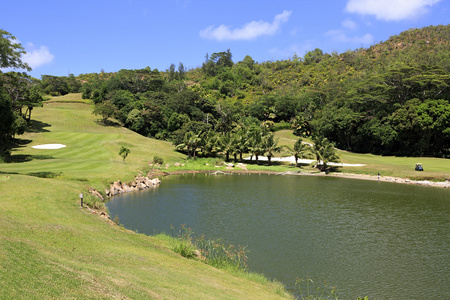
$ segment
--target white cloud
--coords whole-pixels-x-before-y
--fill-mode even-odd
[[[36,47],[34,44],[30,43],[25,48],[26,53],[22,57],[22,61],[28,63],[29,66],[33,69],[37,68],[43,65],[48,64],[52,62],[54,58],[54,55],[49,51],[48,47],[44,46]]]
[[[358,25],[354,22],[348,19],[347,19],[343,21],[342,24],[343,27],[351,30],[354,30],[358,28]]]
[[[202,38],[213,39],[220,41],[231,40],[252,40],[258,37],[266,35],[273,35],[278,31],[282,24],[288,21],[292,11],[285,10],[280,14],[276,15],[272,23],[261,21],[253,21],[244,25],[240,28],[233,29],[223,24],[215,28],[212,25],[200,31],[200,35]]]
[[[340,42],[358,44],[363,44],[365,47],[374,43],[374,39],[373,35],[369,34],[366,34],[362,36],[352,37],[347,36],[347,34],[342,30],[331,30],[326,33],[326,35],[331,37],[333,39],[332,40]]]
[[[351,13],[355,13],[363,15],[374,15],[378,20],[393,21],[399,21],[414,18],[422,14],[427,12],[427,8],[441,1],[442,0],[348,0],[346,7],[346,10]]]

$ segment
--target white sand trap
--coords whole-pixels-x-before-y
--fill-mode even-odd
[[[295,159],[294,155],[289,157],[272,157],[271,161],[291,162],[289,163],[295,164]],[[333,166],[351,166],[356,167],[361,166],[365,166],[365,164],[353,164],[341,163],[337,163],[329,162],[328,165]],[[316,160],[304,159],[298,159],[298,163],[301,164],[310,164]],[[259,160],[266,161],[268,160],[268,158],[263,156],[259,156]],[[243,159],[248,160],[251,158],[247,157],[249,158],[245,158]],[[255,160],[254,156],[252,160]]]
[[[66,145],[60,144],[42,144],[44,145],[40,145],[32,146],[32,148],[39,149],[60,149],[66,147]]]

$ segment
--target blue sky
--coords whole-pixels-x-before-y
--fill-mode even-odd
[[[230,49],[236,62],[249,55],[257,62],[286,59],[297,55],[302,57],[307,51],[319,48],[328,53],[333,51],[342,52],[372,45],[410,28],[419,28],[431,25],[448,25],[450,21],[450,0],[349,0],[289,1],[285,0],[235,1],[218,1],[174,0],[156,1],[134,0],[88,0],[54,1],[0,0],[0,27],[14,35],[25,48],[28,54],[22,58],[34,69],[29,74],[38,78],[43,74],[66,76],[70,73],[75,74],[105,71],[112,72],[122,69],[139,69],[148,66],[153,69],[166,70],[172,62],[177,65],[180,61],[188,68],[200,67],[206,55]]]

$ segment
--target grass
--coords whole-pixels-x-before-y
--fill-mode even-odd
[[[341,162],[352,164],[367,164],[363,167],[343,167],[338,169],[338,172],[377,175],[379,173],[384,176],[392,176],[396,177],[409,178],[413,180],[432,180],[439,181],[450,180],[450,159],[423,157],[401,157],[354,153],[345,151],[338,151],[341,158]],[[280,144],[283,144],[292,146],[298,138],[289,130],[284,130],[276,133],[276,136],[280,138]],[[425,171],[421,172],[414,171],[415,163],[422,163],[424,167]],[[303,141],[310,142],[310,140],[302,139]]]
[[[158,156],[171,166],[166,170],[225,170],[224,165],[216,169],[217,159],[203,159],[187,161],[185,156],[174,151],[170,143],[149,139],[116,125],[103,126],[92,113],[92,106],[77,93],[47,100],[42,108],[33,109],[33,126],[28,132],[18,138],[12,151],[12,163],[0,164],[0,287],[2,298],[9,299],[93,299],[116,298],[147,299],[276,299],[291,298],[280,283],[270,281],[258,274],[229,270],[216,269],[200,261],[185,258],[173,252],[171,238],[166,236],[153,237],[129,231],[85,208],[80,208],[79,192],[87,194],[88,186],[101,190],[115,180],[129,181],[140,170],[147,172],[153,157]],[[344,167],[340,171],[375,173],[379,171],[396,176],[416,174],[410,171],[418,159],[375,156],[342,152],[343,162],[367,163],[366,167],[355,169]],[[426,158],[419,158],[426,170],[420,175],[436,178],[445,178],[449,176],[449,160]],[[261,165],[247,164],[247,169],[257,171],[279,171],[298,170],[292,165],[277,164],[269,165],[261,161]],[[55,150],[37,150],[30,146],[48,143],[66,144],[66,148]],[[283,143],[293,143],[297,139],[288,131],[281,131],[276,134],[283,137]],[[119,151],[123,145],[132,151],[124,163]],[[84,201],[95,203],[95,199],[87,195]],[[185,163],[184,167],[173,167],[174,162]],[[303,170],[309,170],[310,166],[303,166]]]
[[[14,163],[0,164],[0,287],[2,299],[96,299],[117,298],[140,299],[281,299],[290,297],[279,283],[261,280],[259,276],[216,269],[202,262],[182,257],[171,250],[171,243],[167,238],[146,236],[124,229],[89,209],[80,207],[79,192],[85,193],[85,201],[96,201],[87,195],[87,187],[92,186],[100,190],[114,180],[129,180],[140,170],[149,170],[148,162],[156,155],[164,158],[165,163],[184,162],[185,156],[173,151],[172,144],[146,138],[118,126],[102,126],[91,113],[92,107],[77,94],[54,98],[45,103],[43,108],[33,110],[34,127],[16,141],[16,146],[12,151]],[[46,143],[60,143],[68,146],[58,150],[37,150],[30,146]],[[124,163],[118,153],[121,146],[125,146],[132,151]]]

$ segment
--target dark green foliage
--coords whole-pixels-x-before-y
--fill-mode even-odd
[[[23,72],[12,72],[3,73],[0,69],[0,161],[8,161],[10,153],[10,142],[15,135],[24,133],[27,126],[31,119],[31,113],[34,107],[41,106],[43,99],[40,91],[38,87],[38,80],[30,76]],[[21,55],[26,54],[20,43],[15,42],[16,38],[9,33],[0,29],[0,68],[6,68],[32,70],[29,66],[21,61]]]
[[[105,101],[105,102],[95,104],[95,108],[94,109],[93,114],[101,116],[103,124],[107,124],[108,123],[108,119],[113,117],[115,116],[117,112],[117,108],[109,101]]]

